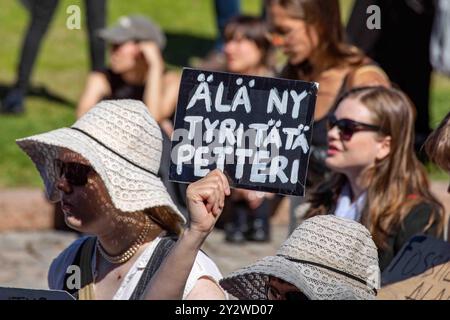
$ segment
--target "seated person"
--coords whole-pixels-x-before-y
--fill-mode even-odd
[[[268,29],[264,20],[258,17],[246,16],[237,16],[230,20],[225,27],[225,44],[224,49],[226,60],[226,71],[245,75],[268,76],[273,75],[273,68],[271,64],[271,44],[267,38]],[[246,240],[255,241],[270,241],[270,227],[269,220],[272,207],[273,195],[260,192],[252,191],[241,189],[234,189],[226,204],[224,217],[226,220],[225,227],[226,241],[234,243],[240,243]]]
[[[234,272],[220,281],[221,286],[231,294],[239,299],[250,300],[370,300],[375,298],[379,287],[380,272],[378,264],[377,249],[368,230],[360,224],[351,220],[329,215],[314,217],[304,221],[278,249],[276,255],[263,258],[252,264]]]
[[[117,25],[110,28],[100,30],[99,36],[111,44],[110,68],[103,72],[91,75],[88,79],[85,89],[80,99],[77,109],[77,117],[81,116],[102,99],[134,99],[143,101],[163,131],[163,144],[162,165],[159,173],[169,193],[182,213],[186,215],[185,187],[181,185],[176,185],[169,181],[167,165],[170,161],[170,136],[172,128],[167,122],[174,113],[179,85],[179,76],[174,72],[166,72],[161,52],[165,45],[166,39],[160,28],[148,19],[141,16],[128,16],[120,19]]]
[[[368,230],[361,223],[331,215],[314,217],[303,222],[282,245],[275,255],[266,257],[251,265],[234,272],[220,281],[221,286],[238,299],[254,300],[369,300],[375,298],[379,284],[380,274],[377,249]],[[144,297],[148,299],[181,299],[183,288],[198,251],[217,221],[225,196],[230,194],[228,183],[222,172],[215,170],[202,180],[191,184],[188,189],[189,198],[197,198],[194,204],[203,210],[190,210],[190,233],[185,237],[181,237],[174,246],[148,286]],[[203,188],[210,183],[217,186],[215,192]]]
[[[149,281],[175,242],[173,237],[178,235],[189,240],[190,228],[183,232],[185,219],[173,202],[158,175],[162,150],[162,138],[160,129],[144,104],[135,100],[110,100],[99,103],[69,128],[63,128],[18,140],[18,144],[29,156],[35,164],[44,182],[49,200],[61,201],[66,223],[70,228],[89,235],[78,239],[62,252],[52,263],[48,274],[49,288],[59,290],[66,290],[80,299],[141,299]],[[226,296],[218,284],[221,274],[214,262],[200,251],[193,258],[193,267],[189,268],[183,287],[182,299],[222,299]],[[205,206],[198,202],[198,196],[194,192],[187,201],[194,215],[204,214]],[[81,284],[73,280],[67,268],[72,265],[78,266],[81,273]],[[217,193],[217,184],[202,184],[202,193]],[[219,211],[220,207],[214,207],[213,211]]]
[[[91,75],[88,79],[77,108],[77,117],[81,116],[102,99],[133,99],[142,100],[147,106],[154,119],[160,124],[174,114],[179,84],[179,77],[176,72],[166,72],[164,62],[161,54],[166,42],[165,37],[160,28],[147,18],[140,16],[128,16],[120,18],[117,25],[109,28],[100,30],[98,35],[111,45],[109,69],[103,72]]]
[[[433,131],[426,141],[425,146],[426,151],[431,160],[435,163],[442,169],[446,171],[450,174],[450,111],[440,124],[437,129]],[[449,221],[449,225],[447,228],[447,236],[446,240],[450,239],[449,238],[450,228],[450,219]],[[447,191],[450,193],[450,183]]]
[[[328,148],[326,164],[334,173],[332,177],[318,186],[309,199],[310,207],[305,216],[309,217],[326,214],[332,214],[360,222],[370,230],[379,251],[380,268],[383,271],[403,246],[412,236],[423,233],[437,237],[443,237],[444,215],[443,205],[431,194],[425,169],[416,156],[414,150],[414,126],[415,110],[409,99],[400,91],[383,87],[363,87],[350,90],[339,99],[335,113],[328,119]]]

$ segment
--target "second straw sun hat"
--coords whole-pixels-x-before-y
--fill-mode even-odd
[[[311,300],[365,300],[374,299],[379,285],[380,270],[378,264],[378,253],[369,231],[360,223],[330,215],[312,217],[304,221],[283,244],[274,256],[266,257],[251,265],[234,272],[220,281],[221,286],[230,293],[239,299],[246,300],[267,300],[267,287],[270,276],[283,280],[295,286]]]
[[[115,207],[125,212],[132,212],[154,207],[166,206],[183,224],[186,220],[175,205],[158,175],[162,150],[162,136],[159,126],[151,116],[147,108],[142,102],[134,100],[107,100],[99,103],[77,121],[69,128],[63,128],[17,140],[17,144],[25,151],[35,164],[44,182],[48,198],[52,201],[59,201],[60,193],[56,186],[58,175],[58,171],[55,165],[55,160],[61,148],[65,148],[77,153],[89,161],[104,183]]]

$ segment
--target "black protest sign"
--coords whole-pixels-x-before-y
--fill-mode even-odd
[[[300,196],[304,195],[312,132],[312,125],[318,87],[316,83],[282,79],[213,72],[184,68],[179,94],[172,145],[170,172],[170,180],[180,182],[192,182],[199,179],[215,168],[221,169],[228,177],[233,187]]]
[[[408,241],[382,274],[382,283],[383,287],[379,293],[379,297],[385,299],[429,300],[445,300],[450,299],[450,243],[427,236],[420,235],[414,237]]]
[[[75,298],[66,291],[58,290],[48,290],[34,289],[14,288],[0,287],[0,300],[75,300]]]

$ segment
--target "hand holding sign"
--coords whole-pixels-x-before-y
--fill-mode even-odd
[[[313,117],[318,87],[316,83],[215,72],[188,69],[184,69],[179,94],[174,133],[172,137],[172,147],[170,173],[170,180],[178,182],[193,182],[204,176],[217,167],[230,178],[232,186],[246,189],[302,196],[304,193],[312,130]]]
[[[187,203],[190,216],[190,229],[205,235],[209,234],[213,228],[223,209],[225,201],[225,196],[230,196],[230,188],[226,177],[220,170],[216,169],[200,180],[189,185],[187,189]]]

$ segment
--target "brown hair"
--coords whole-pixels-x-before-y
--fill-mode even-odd
[[[143,211],[146,214],[157,224],[164,230],[173,235],[180,235],[183,229],[182,222],[169,207],[163,206],[159,206],[161,207],[156,207],[148,208]]]
[[[436,130],[431,133],[427,140],[425,144],[425,149],[427,153],[431,160],[444,170],[450,171],[450,111],[440,124]]]
[[[414,131],[415,109],[407,96],[398,90],[384,87],[365,87],[351,90],[338,100],[355,99],[362,103],[371,113],[373,117],[373,123],[381,127],[379,136],[391,136],[391,150],[388,156],[381,160],[377,160],[374,166],[364,173],[364,177],[368,183],[366,206],[363,211],[361,222],[371,231],[374,241],[379,248],[387,248],[387,238],[398,230],[401,224],[414,207],[423,202],[430,204],[432,208],[429,221],[424,231],[437,222],[439,233],[443,233],[443,220],[444,210],[442,204],[431,194],[425,169],[416,156],[414,150]],[[329,181],[318,187],[311,197],[311,207],[307,215],[308,217],[316,215],[329,213],[336,204],[338,196],[348,179],[342,174],[335,174]]]
[[[359,66],[363,64],[367,58],[359,49],[351,45],[345,41],[345,34],[341,19],[341,14],[338,0],[268,0],[266,5],[279,5],[288,11],[292,18],[304,20],[308,26],[316,29],[319,37],[319,45],[314,53],[314,57],[296,66],[289,64],[285,67],[282,73],[283,77],[296,79],[300,77],[305,80],[314,80],[317,75],[324,71],[334,67],[343,66]]]
[[[268,29],[267,25],[264,20],[258,17],[244,15],[233,17],[225,26],[224,35],[225,41],[227,42],[239,37],[249,40],[255,43],[258,48],[261,52],[262,59],[260,63],[267,67],[271,67],[271,44],[267,38]]]

